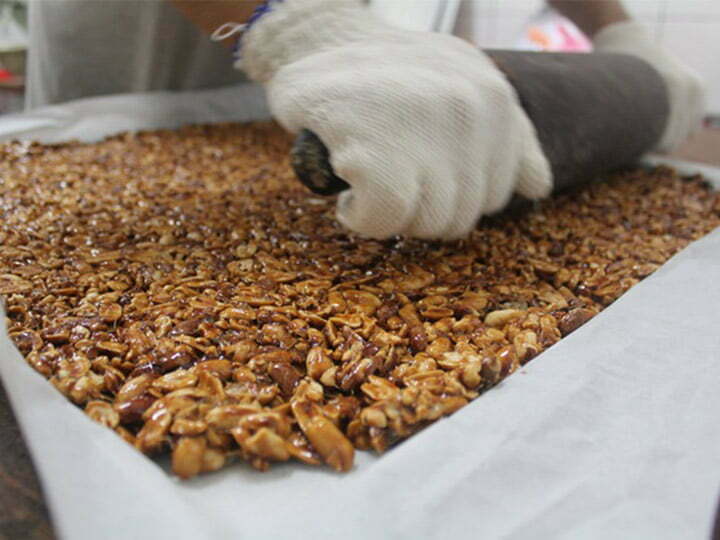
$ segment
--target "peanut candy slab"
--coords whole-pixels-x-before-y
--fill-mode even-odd
[[[191,126],[177,131],[155,131],[119,135],[95,144],[43,145],[13,142],[0,148],[0,294],[5,300],[10,336],[30,365],[87,414],[148,455],[171,453],[173,471],[182,479],[219,469],[238,458],[263,471],[273,463],[293,460],[343,471],[352,469],[355,449],[382,452],[433,422],[458,410],[597,314],[685,246],[720,225],[720,198],[698,178],[682,179],[669,169],[627,172],[527,208],[515,209],[481,223],[469,239],[449,244],[398,238],[378,242],[353,236],[334,221],[334,201],[309,194],[294,178],[287,159],[291,139],[272,123]]]

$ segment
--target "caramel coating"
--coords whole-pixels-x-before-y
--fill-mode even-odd
[[[183,478],[218,469],[238,458],[261,470],[290,459],[346,471],[352,468],[355,449],[382,451],[469,402],[597,314],[686,245],[720,225],[720,197],[697,179],[682,179],[669,169],[627,172],[529,207],[484,220],[468,239],[450,244],[397,238],[384,241],[362,239],[342,229],[334,219],[334,201],[311,195],[294,177],[287,158],[291,139],[271,122],[188,127],[177,131],[154,131],[119,135],[95,144],[43,145],[13,142],[0,148],[0,292],[6,303],[10,335],[29,364],[93,418],[147,454],[171,452],[175,473]]]

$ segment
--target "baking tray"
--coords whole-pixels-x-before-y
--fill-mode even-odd
[[[354,471],[345,475],[288,463],[261,474],[241,464],[182,484],[104,427],[95,424],[28,366],[4,334],[0,340],[0,372],[40,476],[59,537],[71,539],[184,538],[460,538],[709,538],[720,482],[720,423],[716,414],[720,407],[720,334],[715,330],[720,294],[720,229],[688,247],[594,319],[457,414],[436,423],[379,458],[361,451]],[[59,141],[73,138],[91,140],[122,130],[179,126],[187,123],[246,120],[267,117],[267,109],[257,88],[245,87],[179,94],[163,93],[90,99],[0,119],[0,137]],[[669,164],[690,175],[700,171],[720,187],[720,169],[654,157],[647,164]]]

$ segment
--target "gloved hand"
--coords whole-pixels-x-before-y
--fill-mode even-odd
[[[705,88],[700,77],[656,44],[641,24],[631,21],[624,21],[607,26],[596,34],[593,41],[595,50],[605,52],[625,53],[643,59],[656,69],[665,81],[668,90],[670,105],[670,114],[667,127],[657,149],[664,152],[672,151],[689,136],[700,128],[705,109]]]
[[[316,133],[330,150],[333,170],[352,187],[338,198],[337,216],[341,223],[364,236],[383,238],[401,234],[421,238],[459,239],[473,229],[481,215],[496,212],[506,205],[514,191],[533,199],[545,196],[552,190],[551,172],[532,125],[520,106],[513,88],[485,55],[466,42],[447,35],[399,30],[383,23],[356,0],[276,0],[271,9],[242,36],[241,58],[236,65],[252,78],[266,85],[270,107],[276,119],[292,133],[306,128]]]

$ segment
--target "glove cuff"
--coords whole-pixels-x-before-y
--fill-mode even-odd
[[[253,81],[267,83],[281,67],[320,50],[367,38],[376,33],[385,31],[389,28],[371,13],[369,9],[359,0],[277,0],[269,2],[268,11],[252,24],[242,37],[240,58],[235,63],[236,68],[244,71]]]
[[[665,82],[670,102],[670,113],[665,131],[656,149],[662,152],[667,152],[678,146],[686,137],[700,127],[704,110],[704,86],[701,79],[692,71],[683,65],[659,46],[643,25],[633,21],[625,21],[610,25],[599,32],[593,41],[596,50],[604,52],[629,54],[640,58],[645,61],[657,71]]]
[[[633,50],[651,48],[656,46],[653,39],[646,26],[636,21],[631,20],[627,20],[608,25],[599,31],[593,38],[593,45],[596,50],[606,52],[613,52],[631,54]]]

